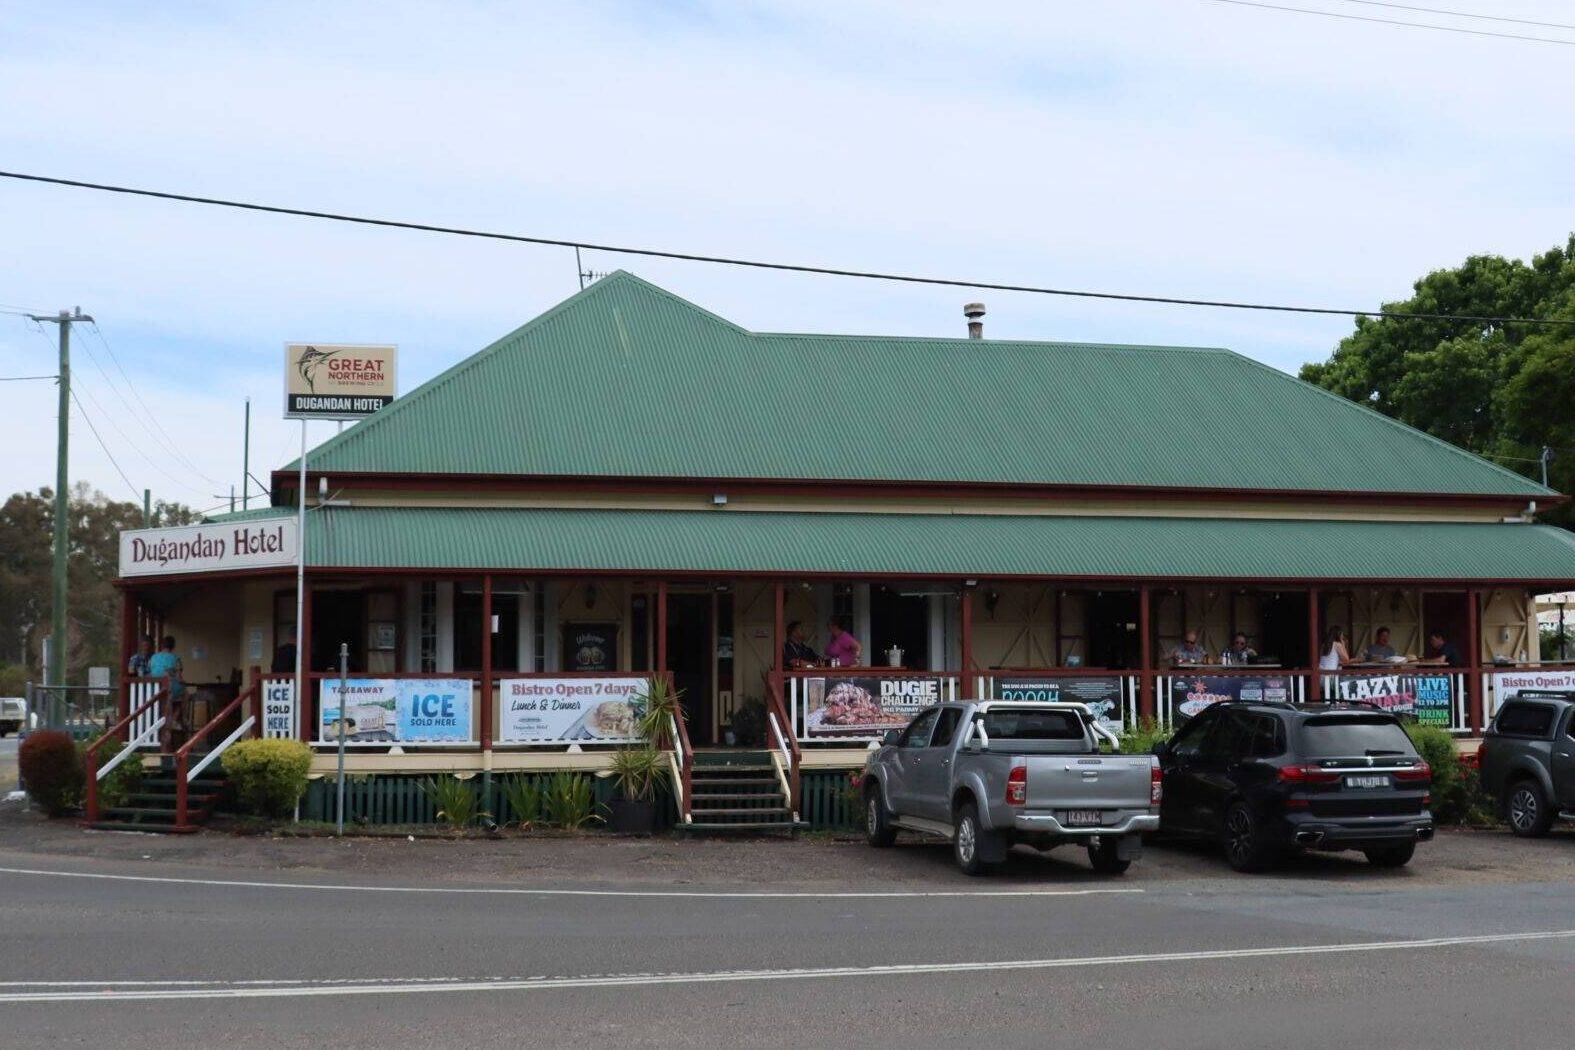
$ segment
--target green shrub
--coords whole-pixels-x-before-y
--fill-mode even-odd
[[[498,787],[513,823],[523,826],[532,825],[543,821],[543,807],[544,791],[537,779],[525,774],[518,774],[498,780]]]
[[[118,765],[98,783],[97,793],[100,806],[106,808],[125,806],[132,802],[132,796],[141,791],[145,770],[138,757],[134,754]],[[101,756],[100,766],[109,758],[113,754]],[[106,745],[101,751],[105,750],[111,745]]]
[[[633,734],[639,739],[655,743],[664,740],[671,734],[672,722],[686,719],[681,701],[682,692],[674,688],[666,678],[658,677],[650,680],[645,693],[638,699],[639,713]]]
[[[1478,825],[1492,823],[1494,818],[1481,793],[1477,772],[1462,764],[1454,737],[1444,728],[1410,722],[1404,726],[1414,745],[1432,770],[1431,810],[1436,821],[1443,824],[1463,824]]]
[[[84,788],[84,766],[79,748],[67,733],[56,730],[31,732],[19,746],[18,755],[19,774],[30,798],[51,817],[62,816],[80,804]]]
[[[667,774],[666,753],[647,744],[621,748],[614,753],[609,773],[623,798],[632,801],[645,801],[651,799],[654,795],[657,782]]]
[[[457,830],[467,828],[481,817],[490,815],[481,810],[479,800],[471,783],[452,776],[428,777],[420,783],[420,789],[434,807],[437,819]]]
[[[221,759],[223,770],[234,786],[237,801],[244,810],[262,817],[282,817],[289,814],[305,793],[311,760],[311,749],[301,741],[282,739],[252,739],[238,742],[225,751]]]
[[[1125,728],[1120,735],[1120,754],[1150,754],[1155,744],[1168,739],[1174,734],[1174,727],[1162,727],[1152,719],[1144,718],[1135,726]]]
[[[588,776],[568,771],[558,771],[548,781],[544,791],[542,803],[544,821],[551,825],[568,829],[578,829],[602,818],[596,812],[592,782]]]

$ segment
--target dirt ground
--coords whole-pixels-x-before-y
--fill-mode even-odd
[[[150,869],[200,871],[219,877],[297,877],[324,873],[391,883],[438,878],[450,884],[496,885],[509,883],[683,887],[752,882],[763,886],[849,889],[912,888],[939,884],[994,885],[1095,882],[1082,850],[1066,847],[1044,854],[1021,848],[1014,852],[1001,878],[982,884],[957,874],[945,844],[904,838],[894,850],[873,850],[855,837],[806,834],[796,838],[617,837],[602,833],[550,834],[463,840],[237,834],[212,829],[185,836],[92,831],[71,820],[50,821],[18,802],[0,803],[0,867],[46,866],[56,860],[146,862]],[[1502,831],[1443,831],[1402,871],[1371,870],[1358,854],[1313,854],[1297,857],[1267,879],[1361,884],[1365,888],[1575,880],[1575,829],[1564,825],[1543,840],[1519,840]],[[1153,843],[1123,880],[1123,884],[1240,879],[1213,850],[1200,845]]]

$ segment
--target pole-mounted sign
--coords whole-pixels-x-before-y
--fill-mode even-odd
[[[391,402],[396,395],[397,347],[389,345],[349,345],[286,343],[285,382],[285,418],[354,420],[371,415]]]

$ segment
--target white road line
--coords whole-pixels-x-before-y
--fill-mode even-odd
[[[817,892],[605,890],[520,888],[514,887],[390,886],[205,879],[79,872],[0,867],[0,874],[87,879],[181,885],[369,893],[470,894],[557,897],[743,899],[799,899],[808,900],[910,898],[1069,897],[1143,894],[1144,890],[1137,888],[1043,889],[959,891],[838,891]]]
[[[320,997],[339,997],[377,995],[625,988],[629,987],[944,974],[979,974],[1012,971],[1051,970],[1132,965],[1350,954],[1542,941],[1575,938],[1575,929],[1401,940],[1099,956],[942,963],[556,977],[497,978],[439,981],[376,979],[347,984],[329,981],[278,987],[237,984],[218,987],[137,988],[118,990],[110,980],[99,991],[25,992],[0,994],[0,1004]]]

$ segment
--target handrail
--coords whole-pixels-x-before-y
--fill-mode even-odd
[[[97,792],[97,771],[98,749],[108,740],[112,739],[135,720],[168,695],[169,684],[165,678],[165,686],[135,710],[129,713],[89,746],[84,752],[85,774],[85,816],[90,823],[99,819]],[[162,719],[154,719],[162,726]],[[137,741],[142,740],[139,734]]]
[[[779,783],[796,821],[799,816],[797,807],[792,805],[794,795],[790,775],[794,768],[792,754],[786,745],[786,738],[779,724],[776,712],[768,710],[767,715],[770,728],[777,741],[777,747],[773,753],[773,763]],[[780,753],[781,761],[776,761],[777,753]]]
[[[675,734],[673,741],[675,754],[682,756],[679,765],[679,815],[684,824],[692,821],[692,784],[694,761],[694,750],[687,731],[687,725],[680,708],[672,720]],[[668,679],[671,686],[671,678],[669,674]]]
[[[794,813],[799,812],[802,792],[801,769],[802,751],[793,733],[779,734],[779,740],[787,745],[789,757],[789,806]],[[777,721],[784,727],[792,725],[782,698],[782,680],[780,676],[772,675],[767,693],[767,710],[772,720]]]
[[[249,699],[256,701],[261,687],[260,678],[254,678],[252,684],[240,693],[228,704],[190,737],[176,752],[176,812],[175,827],[188,828],[188,784],[197,774],[189,771],[190,753],[194,746],[221,722],[226,719]],[[238,738],[239,733],[232,733],[215,749],[211,750],[198,766],[197,772],[205,768],[209,762]],[[248,729],[257,724],[254,717],[242,721],[242,730]]]
[[[674,747],[668,753],[668,760],[673,780],[676,803],[680,822],[688,823],[692,820],[688,804],[688,794],[685,788],[684,770],[687,760],[687,751],[681,742],[677,718],[669,715],[671,737]]]

